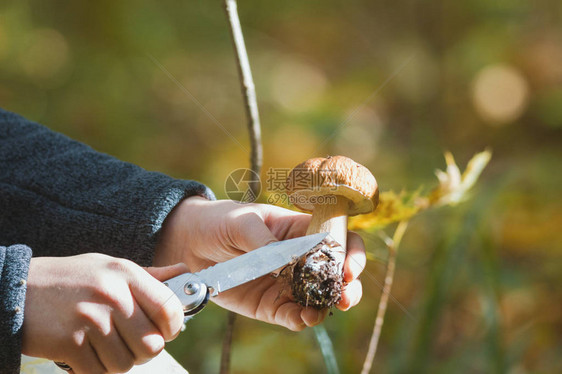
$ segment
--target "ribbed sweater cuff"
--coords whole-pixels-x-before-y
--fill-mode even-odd
[[[0,268],[1,272],[0,281],[0,364],[1,372],[6,374],[19,373],[21,357],[22,331],[22,327],[24,318],[24,309],[26,294],[26,284],[29,266],[32,254],[31,249],[24,245],[13,245],[9,247],[0,247]]]

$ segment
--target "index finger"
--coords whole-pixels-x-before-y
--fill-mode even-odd
[[[166,341],[172,340],[179,332],[183,324],[183,307],[180,301],[173,291],[140,267],[138,267],[129,283],[130,288],[133,295],[138,304],[145,314],[154,324],[159,330]],[[184,268],[180,266],[171,267],[176,272],[172,271],[166,275],[170,277],[184,273]]]
[[[344,265],[344,281],[349,283],[358,278],[361,273],[365,267],[366,263],[365,245],[362,238],[357,233],[349,231],[348,233],[347,246],[347,253]]]

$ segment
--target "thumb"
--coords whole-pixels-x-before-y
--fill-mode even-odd
[[[149,274],[155,278],[160,281],[164,281],[187,272],[189,271],[188,267],[183,263],[177,263],[177,264],[161,267],[146,267],[144,268]]]
[[[233,229],[231,233],[233,240],[237,249],[247,252],[277,241],[276,237],[272,233],[265,223],[262,217],[255,213],[241,215],[234,222],[232,226]]]

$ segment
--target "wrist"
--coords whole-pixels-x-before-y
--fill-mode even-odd
[[[153,266],[163,266],[180,262],[182,261],[184,251],[189,247],[190,228],[193,226],[192,221],[199,215],[198,211],[204,204],[210,201],[202,196],[195,195],[182,200],[170,213],[165,220],[162,227],[155,250],[153,262]]]

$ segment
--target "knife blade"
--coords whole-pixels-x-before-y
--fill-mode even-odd
[[[195,273],[198,277],[204,281],[210,289],[211,296],[215,296],[220,293],[268,274],[288,264],[293,260],[299,258],[308,252],[321,242],[327,237],[328,233],[321,233],[272,243],[229,260],[215,265]]]

